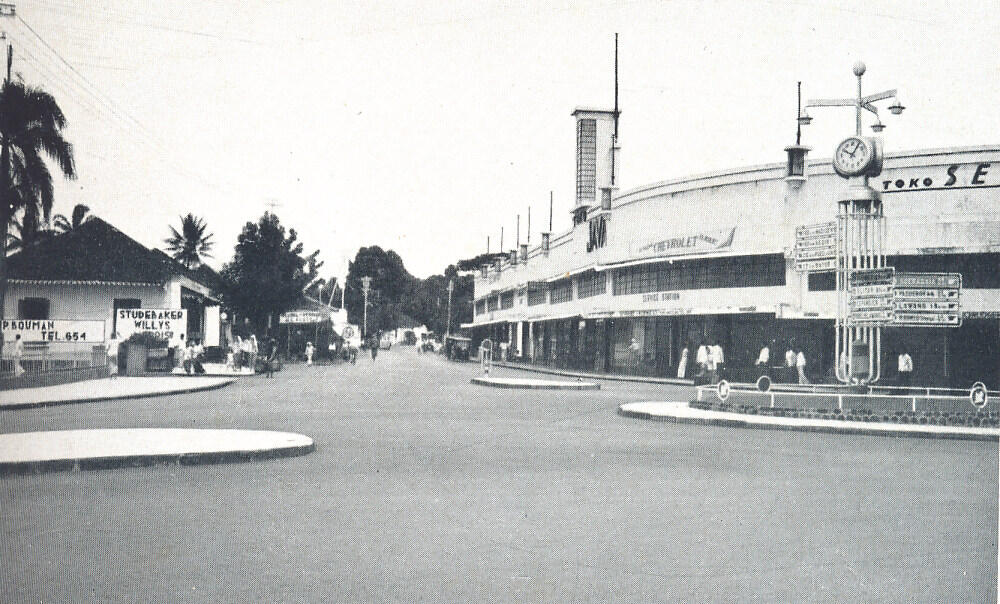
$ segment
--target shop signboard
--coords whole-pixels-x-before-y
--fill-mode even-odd
[[[824,259],[797,261],[795,267],[797,272],[826,272],[836,270],[837,266],[837,258],[827,258]]]
[[[5,342],[13,342],[17,335],[21,335],[21,340],[26,343],[62,343],[73,342],[102,343],[105,339],[105,321],[99,320],[64,320],[57,319],[47,320],[6,319],[2,321],[2,331]]]
[[[187,339],[187,309],[117,309],[116,322],[116,327],[120,341],[125,340],[135,333],[149,333],[175,344]]]
[[[944,327],[959,327],[962,322],[960,298],[962,277],[960,273],[897,273],[894,277],[893,307],[894,311],[893,326]]]
[[[331,313],[318,311],[306,310],[300,310],[296,311],[291,311],[281,314],[279,318],[279,323],[288,324],[302,324],[321,323],[331,318]]]
[[[796,259],[795,270],[799,272],[823,272],[836,270],[837,242],[837,222],[822,223],[802,226],[796,229],[796,241],[793,255]]]

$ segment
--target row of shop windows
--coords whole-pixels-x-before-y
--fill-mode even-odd
[[[983,254],[912,255],[889,256],[886,261],[886,265],[895,267],[897,272],[937,272],[962,273],[962,289],[1000,289],[1000,253],[987,253]],[[836,287],[836,275],[832,272],[825,273],[811,273],[808,277],[808,291],[834,291]]]
[[[785,286],[785,258],[780,254],[732,257],[669,262],[635,266],[616,270],[614,276],[613,295],[624,295],[676,290],[756,287]]]
[[[623,268],[613,271],[613,295],[626,295],[675,290],[785,286],[785,258],[780,254],[764,255],[674,261]],[[578,277],[578,299],[607,293],[607,279],[604,273],[588,271]],[[563,279],[552,284],[549,303],[556,304],[573,300],[572,279]],[[546,292],[542,289],[530,289],[527,294],[529,306],[544,304],[546,300]],[[476,311],[479,315],[496,307],[481,309],[477,301]],[[496,297],[490,297],[490,305],[496,305]]]

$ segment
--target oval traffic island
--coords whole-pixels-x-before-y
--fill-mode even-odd
[[[485,376],[472,378],[471,383],[479,385],[498,388],[519,389],[577,390],[600,390],[600,384],[580,381],[550,380],[531,378],[501,378]]]
[[[15,433],[0,435],[0,475],[149,466],[159,464],[194,465],[248,461],[305,455],[316,449],[312,438],[296,433],[246,430],[202,429],[93,429]]]

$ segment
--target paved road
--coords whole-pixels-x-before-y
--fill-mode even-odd
[[[623,402],[688,396],[685,388],[609,382],[598,392],[542,392],[488,389],[467,383],[478,368],[395,348],[377,359],[359,358],[357,366],[289,367],[273,379],[248,378],[217,392],[0,412],[0,431],[103,427],[226,427],[300,432],[315,438],[318,450],[304,457],[234,465],[147,468],[0,478],[3,537],[0,564],[0,601],[411,602],[895,601],[966,602],[995,601],[997,580],[997,444],[991,443],[793,433],[668,424],[623,418],[614,411]]]

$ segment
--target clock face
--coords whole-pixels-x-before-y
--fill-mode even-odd
[[[854,176],[863,173],[871,162],[873,154],[871,145],[863,139],[858,137],[850,137],[841,142],[834,153],[834,164],[840,174],[846,176]]]

